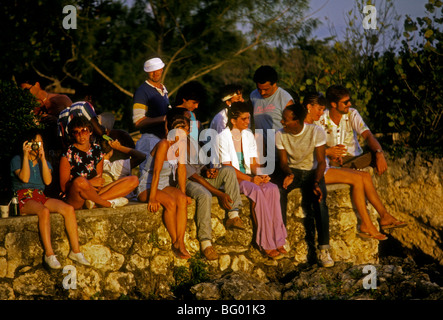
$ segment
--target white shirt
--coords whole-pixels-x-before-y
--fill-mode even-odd
[[[332,147],[338,144],[342,144],[346,146],[348,155],[356,156],[360,155],[364,152],[359,144],[357,134],[361,134],[365,131],[370,129],[365,123],[357,110],[353,108],[350,108],[348,113],[342,116],[339,124],[337,125],[333,122],[329,115],[329,111],[327,108],[323,115],[315,123],[323,128],[326,133],[326,141],[327,147]]]
[[[288,163],[289,167],[304,170],[312,170],[317,168],[318,163],[315,154],[315,148],[324,145],[326,142],[326,136],[322,128],[313,124],[305,124],[301,132],[297,134],[288,133],[281,129],[276,132],[275,140],[277,149],[284,149],[287,153]]]
[[[231,162],[232,166],[238,170],[240,170],[240,168],[231,132],[228,126],[218,135],[219,155],[220,163]],[[246,129],[241,132],[242,142],[242,149],[244,157],[244,163],[247,174],[251,174],[251,158],[258,158],[257,146],[254,135],[250,129]]]
[[[219,133],[221,133],[226,127],[228,119],[228,115],[227,114],[228,108],[225,108],[220,111],[220,112],[216,114],[210,124],[210,128],[215,130]]]
[[[130,159],[125,159],[117,160],[112,162],[108,160],[104,159],[103,172],[103,177],[105,180],[105,185],[124,177],[131,175],[131,170]]]

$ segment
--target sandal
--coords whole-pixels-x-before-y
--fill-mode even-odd
[[[389,230],[389,229],[405,227],[408,223],[400,221],[399,222],[398,220],[394,222],[386,225],[381,225],[381,228],[384,230]]]
[[[277,250],[273,249],[271,250],[264,250],[264,251],[269,258],[276,260],[283,258],[283,257]]]
[[[379,233],[372,235],[369,233],[363,232],[359,232],[357,235],[361,238],[365,240],[372,239],[373,239],[381,241],[387,240],[388,238],[387,236],[382,234],[383,233]]]

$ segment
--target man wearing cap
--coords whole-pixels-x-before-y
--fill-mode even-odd
[[[165,120],[168,109],[171,108],[166,87],[161,82],[162,75],[165,64],[160,58],[153,58],[148,60],[144,64],[144,70],[147,74],[147,80],[135,91],[133,99],[133,122],[136,129],[140,130],[142,136],[137,142],[136,149],[148,155],[154,147],[161,139],[165,137]],[[140,174],[144,172],[146,160],[140,164]]]
[[[233,102],[244,102],[242,95],[243,90],[241,86],[236,84],[232,84],[224,87],[222,91],[222,100],[224,107],[220,112],[216,114],[210,124],[210,128],[215,130],[219,133],[225,129],[227,124],[228,116],[228,110]]]

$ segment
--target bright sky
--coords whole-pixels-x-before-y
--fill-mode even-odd
[[[339,37],[343,34],[346,27],[345,14],[346,13],[355,8],[354,4],[356,0],[310,0],[310,4],[311,8],[310,13],[314,12],[321,8],[325,3],[326,5],[318,12],[311,17],[321,19],[323,23],[315,32],[315,36],[320,39],[330,36],[329,25],[333,25]],[[394,0],[395,7],[397,14],[402,15],[399,22],[401,27],[402,25],[406,14],[413,18],[418,17],[425,16],[425,10],[424,6],[429,0]],[[371,2],[375,4],[376,9],[377,5],[381,5],[383,1],[379,0],[374,0]]]

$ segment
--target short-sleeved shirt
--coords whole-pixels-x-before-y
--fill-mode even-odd
[[[97,166],[103,158],[103,154],[101,148],[98,144],[92,144],[90,149],[86,152],[78,149],[73,145],[70,145],[67,150],[62,156],[66,157],[70,165],[70,180],[80,176],[89,179],[94,178],[97,174]]]
[[[89,120],[97,116],[94,107],[88,102],[84,101],[80,101],[74,103],[69,107],[63,110],[59,115],[58,122],[57,120],[58,126],[58,133],[60,137],[67,137],[69,133],[68,130],[68,126],[70,122],[74,117],[79,116],[85,116]]]
[[[365,123],[357,110],[353,108],[350,108],[348,113],[342,116],[339,124],[337,125],[332,121],[329,115],[329,109],[325,110],[324,114],[315,123],[323,128],[326,133],[326,143],[328,147],[332,147],[338,144],[346,145],[348,154],[353,156],[357,156],[363,153],[362,149],[358,141],[358,134],[361,134],[365,131],[370,129]]]
[[[263,133],[265,138],[267,135],[266,129],[273,129],[277,130],[282,128],[281,120],[283,111],[288,103],[292,98],[290,94],[284,90],[282,88],[278,87],[275,93],[271,96],[267,98],[263,98],[260,94],[257,89],[253,91],[250,95],[250,99],[253,105],[253,113],[255,125],[255,129],[264,129]]]
[[[289,167],[302,170],[312,170],[317,168],[318,163],[315,154],[315,148],[326,144],[326,135],[322,128],[313,124],[304,124],[303,130],[298,134],[287,133],[282,128],[276,132],[276,147],[281,150],[285,149],[287,153]]]
[[[15,171],[21,168],[22,162],[22,157],[16,154],[11,160],[10,165],[10,169],[12,184],[12,188],[14,192],[23,189],[34,189],[43,190],[45,189],[45,185],[43,181],[41,167],[41,163],[39,162],[34,167],[31,160],[29,160],[30,173],[30,177],[28,182],[26,183],[22,181],[16,176]],[[52,171],[52,167],[50,163],[46,161],[49,169]]]
[[[133,99],[133,123],[135,123],[144,117],[154,118],[153,117],[165,116],[170,106],[167,89],[163,85],[163,91],[151,85],[146,81],[135,91]],[[158,124],[145,127],[140,130],[141,133],[150,133],[162,138],[165,136],[165,124],[163,123]]]
[[[228,117],[227,113],[228,109],[229,108],[225,108],[216,114],[210,124],[210,128],[215,130],[219,133],[225,129],[227,125]]]

